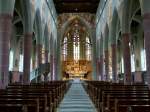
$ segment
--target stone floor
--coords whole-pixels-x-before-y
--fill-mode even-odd
[[[93,104],[88,95],[84,89],[81,83],[79,82],[77,83],[72,83],[72,84],[69,90],[60,104],[58,110],[57,108],[57,112],[97,112]]]

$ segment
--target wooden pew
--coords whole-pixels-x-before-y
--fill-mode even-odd
[[[118,99],[120,100],[116,99],[115,102],[115,108],[114,112],[149,112],[150,110],[150,99]],[[113,112],[112,109],[111,112]]]
[[[17,83],[9,85],[6,90],[0,90],[0,110],[2,110],[4,112],[3,109],[5,110],[7,106],[8,106],[7,110],[10,111],[12,107],[13,109],[14,107],[14,111],[18,109],[19,110],[15,112],[18,112],[23,109],[25,112],[27,112],[30,110],[27,108],[32,107],[36,107],[40,108],[38,110],[36,109],[36,111],[41,112],[55,112],[57,107],[59,103],[62,99],[62,98],[69,87],[69,85],[67,81],[54,81],[46,83],[41,83],[25,85]],[[29,106],[23,103],[24,102],[28,100],[31,100],[31,103],[26,103],[30,105]],[[35,102],[32,105],[32,99],[33,101],[36,100],[36,102],[38,98],[38,107]],[[4,101],[6,101],[4,105],[1,103]],[[9,98],[10,102],[8,102],[8,100]],[[33,112],[35,111],[35,109],[34,108]]]
[[[134,99],[140,100],[143,99],[150,99],[150,97],[147,95],[140,95],[142,94],[138,95],[131,95],[127,94],[129,95],[125,94],[124,95],[120,96],[122,95],[115,96],[109,95],[107,98],[102,101],[102,110],[106,110],[113,111],[116,104],[115,102],[116,98],[118,101],[124,99],[128,100],[126,101]]]
[[[132,106],[134,110],[136,109],[138,110],[136,106],[135,107],[134,103],[136,104],[139,100],[143,99],[148,100],[150,99],[149,93],[150,94],[149,90],[147,85],[141,84],[126,85],[122,84],[111,83],[107,82],[95,81],[86,81],[86,88],[84,84],[84,88],[86,89],[95,105],[96,106],[98,111],[107,112],[118,112],[117,110],[118,108],[120,109],[124,106],[126,105],[127,108],[131,107],[132,109]],[[136,103],[135,100],[132,105],[129,105],[127,101],[126,104],[125,104],[121,105],[119,104],[121,103],[116,104],[115,102],[118,100],[119,101],[122,99],[126,99],[126,101],[134,99],[138,100],[137,101]],[[147,105],[145,104],[146,107],[149,108],[149,104]],[[145,106],[143,104],[142,106],[138,108],[141,108]],[[116,105],[120,105],[115,109]],[[123,111],[118,111],[121,112]]]
[[[21,85],[23,86],[18,86],[6,88],[10,90],[8,91],[12,91],[17,90],[18,92],[19,89],[24,90],[30,90],[28,89],[32,90],[30,91],[37,90],[37,86],[39,90],[40,89],[42,90],[38,91],[40,92],[44,91],[42,89],[46,89],[47,91],[51,91],[51,97],[52,95],[51,100],[51,104],[52,102],[55,107],[56,107],[60,101],[61,101],[63,96],[64,96],[64,94],[65,90],[64,92],[65,88],[64,89],[63,85],[60,85],[60,87],[58,87],[55,85],[56,86],[48,85],[39,86],[35,85],[34,86],[32,85],[33,86],[29,85]]]
[[[11,93],[13,94],[5,94],[1,95],[3,94],[0,95],[0,99],[5,99],[3,98],[8,99],[20,99],[24,100],[29,99],[38,99],[39,101],[39,111],[43,110],[41,111],[46,112],[48,112],[46,111],[50,109],[49,105],[48,107],[47,99],[47,95],[45,94],[31,94],[33,95],[29,94],[31,95],[25,94],[19,94],[13,93],[15,94]]]
[[[0,112],[40,112],[39,109],[39,103],[38,99],[12,99],[4,98],[0,98]]]

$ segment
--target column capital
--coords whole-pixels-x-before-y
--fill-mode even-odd
[[[24,37],[32,37],[33,35],[33,33],[31,32],[26,32],[25,34],[24,32]]]
[[[14,16],[10,13],[0,13],[0,18],[8,19],[12,19],[13,17]]]
[[[150,12],[148,13],[144,13],[143,18],[146,19],[150,19]]]
[[[150,22],[150,13],[145,13],[143,16],[143,22],[144,32],[150,32],[149,30]]]
[[[122,40],[123,46],[123,51],[124,65],[124,75],[125,75],[124,79],[124,83],[127,84],[131,84],[132,83],[131,68],[131,64],[130,59],[131,61],[130,57],[131,59],[130,54],[130,48],[129,44],[130,38],[130,33],[123,33],[122,36],[123,36]]]
[[[129,32],[125,32],[127,33],[122,33],[123,38],[124,37],[127,37],[131,35],[131,33]]]
[[[8,83],[9,69],[9,44],[11,35],[12,25],[12,18],[11,14],[5,13],[0,13],[0,47],[1,45],[0,50],[0,88],[4,88],[6,87]]]
[[[23,69],[23,83],[26,84],[30,83],[30,60],[31,56],[32,42],[32,35],[33,37],[32,33],[28,32],[30,33],[25,33],[24,36],[24,59],[23,66],[24,64]]]

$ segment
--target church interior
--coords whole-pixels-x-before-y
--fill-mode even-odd
[[[0,0],[0,112],[149,112],[150,110],[150,0]]]

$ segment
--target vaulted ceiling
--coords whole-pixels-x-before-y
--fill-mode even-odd
[[[98,6],[98,5],[100,1],[101,0],[54,0],[55,7],[58,14],[63,13],[96,13]]]

